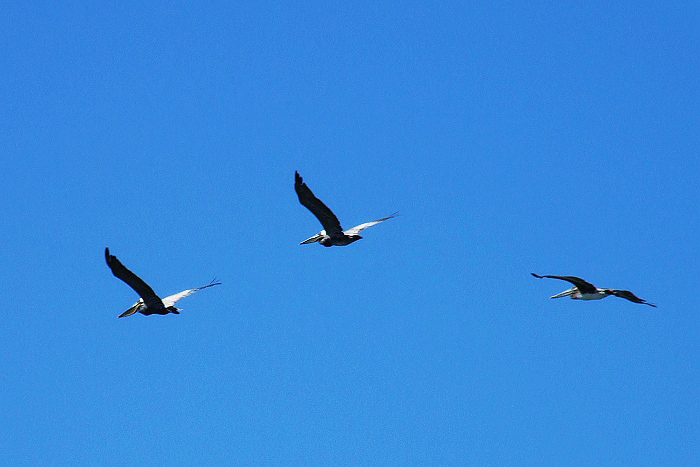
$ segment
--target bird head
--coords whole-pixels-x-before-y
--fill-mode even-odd
[[[319,241],[323,244],[322,238],[323,240],[326,236],[325,230],[324,230],[319,233],[299,243],[302,244],[307,244],[316,242],[320,242]]]
[[[578,290],[575,286],[571,288],[566,290],[562,292],[552,296],[549,298],[555,299],[553,298],[558,298],[567,296],[571,296],[575,294]]]
[[[139,310],[144,304],[143,299],[139,299],[139,301],[137,302],[127,310],[117,317],[120,318],[130,316],[134,314],[139,311]]]

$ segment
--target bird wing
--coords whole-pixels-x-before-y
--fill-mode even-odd
[[[202,289],[217,285],[221,285],[221,283],[212,281],[213,282],[205,286],[200,287],[193,289],[185,290],[181,292],[172,295],[164,298],[162,300],[166,308],[171,306],[181,299],[186,297]]]
[[[394,213],[386,217],[376,220],[364,223],[351,228],[344,232],[347,235],[355,235],[367,228],[373,226],[386,220],[395,217],[398,213]]]
[[[656,305],[649,303],[633,294],[632,292],[625,290],[612,290],[613,295],[622,298],[626,299],[635,303],[648,305],[656,308]]]
[[[580,278],[573,276],[540,275],[534,274],[536,273],[531,273],[531,275],[537,278],[550,278],[562,280],[572,283],[582,294],[587,293],[597,293],[597,288],[593,285]]]
[[[158,308],[163,306],[161,299],[157,296],[151,287],[149,286],[141,279],[123,265],[114,255],[110,255],[108,247],[105,252],[106,261],[114,276],[122,280],[134,290],[136,291],[143,300],[146,306],[150,308],[154,307]]]
[[[322,225],[328,236],[341,233],[343,230],[338,219],[332,211],[321,201],[317,198],[303,181],[302,177],[295,171],[295,190],[298,196],[300,203],[308,209],[315,215]]]

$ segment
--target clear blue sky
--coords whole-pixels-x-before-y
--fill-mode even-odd
[[[700,8],[696,2],[640,2],[299,2],[123,2],[113,6],[92,2],[9,2],[0,17],[0,233],[2,237],[0,369],[0,456],[7,465],[286,465],[527,464],[690,465],[700,458],[698,269],[700,246]],[[295,169],[347,227],[400,211],[400,216],[364,232],[364,239],[345,248],[298,244],[321,229],[316,219],[299,204],[292,187]],[[163,296],[220,279],[224,284],[183,299],[181,315],[116,318],[139,297],[106,268],[105,246]],[[578,275],[599,286],[628,289],[659,306],[655,309],[612,297],[595,303],[549,298],[569,285],[530,277],[531,273]]]

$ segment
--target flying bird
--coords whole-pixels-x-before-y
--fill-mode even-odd
[[[298,196],[300,203],[308,209],[318,218],[324,229],[317,234],[299,243],[304,244],[318,242],[325,247],[329,247],[334,245],[343,246],[347,245],[362,238],[359,233],[363,230],[391,218],[395,217],[397,213],[395,213],[383,218],[361,224],[344,231],[343,230],[338,219],[332,211],[321,201],[317,198],[303,181],[302,177],[295,171],[295,190]]]
[[[643,304],[656,307],[656,305],[649,303],[635,295],[630,291],[605,288],[598,288],[582,279],[574,276],[538,275],[532,272],[531,275],[537,278],[550,278],[562,280],[569,282],[575,286],[549,298],[558,298],[568,296],[573,299],[590,300],[595,300],[602,299],[610,295],[620,297],[638,304]]]
[[[199,290],[220,284],[222,283],[213,281],[209,284],[205,286],[193,289],[185,290],[176,294],[161,299],[153,290],[150,286],[128,269],[113,255],[111,255],[108,248],[105,248],[105,255],[107,264],[115,276],[123,281],[138,293],[142,298],[118,317],[120,318],[130,316],[138,312],[147,315],[156,314],[165,315],[169,313],[179,314],[179,309],[174,306],[177,301],[194,293]]]

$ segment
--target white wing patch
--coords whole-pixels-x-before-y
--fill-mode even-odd
[[[344,232],[344,234],[349,235],[356,235],[363,230],[369,227],[373,226],[382,222],[388,219],[395,217],[399,213],[394,213],[384,218],[364,223],[351,228]]]
[[[162,299],[163,303],[166,308],[171,306],[181,299],[186,297],[194,293],[200,289],[189,289],[170,296],[166,297]]]
[[[164,298],[161,300],[166,308],[174,305],[178,301],[183,298],[187,297],[198,291],[202,289],[221,284],[220,282],[211,281],[213,282],[205,286],[193,289],[189,289],[172,295]]]

